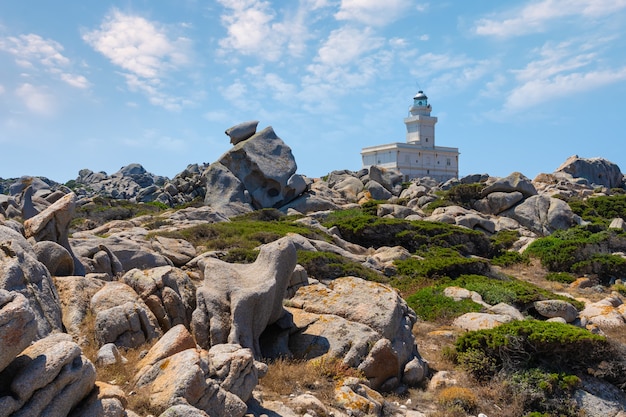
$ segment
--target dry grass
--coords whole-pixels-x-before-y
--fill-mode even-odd
[[[333,399],[334,382],[321,372],[320,368],[313,365],[309,362],[301,360],[278,359],[268,364],[268,373],[258,382],[266,399],[277,399],[293,394],[297,395],[309,391],[315,392],[319,399],[327,403]]]

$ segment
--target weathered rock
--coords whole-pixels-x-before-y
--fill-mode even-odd
[[[170,407],[162,413],[159,417],[211,417],[203,411],[195,407],[189,405],[179,404]]]
[[[456,301],[460,301],[464,299],[471,299],[472,301],[485,307],[490,307],[490,305],[484,302],[482,296],[478,293],[474,291],[470,291],[465,288],[454,286],[444,288],[444,295],[453,299]]]
[[[59,294],[63,325],[67,332],[72,335],[77,342],[81,345],[87,342],[88,336],[85,332],[83,327],[84,321],[90,312],[90,306],[91,298],[106,284],[103,281],[87,277],[76,276],[55,277],[54,282]]]
[[[185,326],[181,325],[177,325],[172,328],[163,335],[140,361],[136,366],[135,380],[140,380],[151,368],[155,363],[188,349],[193,349],[196,347],[194,339]]]
[[[0,289],[19,292],[26,297],[35,316],[37,327],[37,338],[42,338],[54,331],[60,331],[62,328],[60,303],[58,295],[47,268],[36,259],[34,251],[23,236],[10,228],[0,225]]]
[[[204,204],[210,206],[228,217],[249,212],[253,210],[251,197],[243,182],[232,172],[220,162],[213,162],[203,175],[206,179],[207,190],[205,195]]]
[[[76,253],[85,264],[86,272],[91,273],[106,273],[113,276],[129,271],[134,268],[143,269],[155,268],[174,264],[168,258],[154,251],[151,245],[143,239],[147,231],[141,228],[136,228],[117,234],[112,235],[105,238],[85,235],[71,239],[71,243]]]
[[[379,183],[375,181],[370,181],[365,184],[364,189],[368,192],[372,199],[377,200],[387,200],[392,197],[392,193],[385,188]]]
[[[238,143],[231,149],[221,156],[217,162],[222,165],[241,183],[243,188],[238,189],[248,191],[252,206],[256,208],[281,207],[298,196],[297,189],[293,188],[293,184],[301,184],[290,178],[295,174],[297,167],[290,148],[276,135],[272,128],[268,127],[260,132],[258,132],[248,139]],[[216,187],[207,181],[207,195],[223,192]]]
[[[169,238],[161,236],[157,236],[152,242],[152,246],[155,250],[171,260],[174,266],[183,266],[197,255],[196,250],[192,244],[182,239]]]
[[[566,160],[556,171],[558,173],[565,173],[570,175],[574,178],[583,178],[590,182],[588,183],[604,186],[608,188],[621,187],[623,184],[623,175],[619,167],[615,164],[603,158],[581,158],[577,155],[573,155]]]
[[[72,341],[71,336],[61,333],[55,333],[35,342],[21,353],[0,375],[0,416],[14,416],[18,417],[37,416],[65,416],[90,393],[94,386],[96,375],[94,366],[88,359],[81,355],[81,351],[77,344]]]
[[[298,337],[292,334],[291,338],[304,337],[303,344],[316,338],[312,324],[319,328],[315,331],[327,333],[331,328],[325,324],[331,322],[331,315],[338,316],[350,322],[344,325],[348,330],[350,325],[356,330],[360,328],[357,324],[368,326],[377,335],[375,341],[384,338],[389,340],[398,359],[399,366],[402,370],[408,362],[417,357],[426,370],[427,366],[419,356],[412,332],[412,328],[417,318],[414,312],[407,306],[405,302],[391,287],[353,277],[345,277],[334,280],[327,286],[319,284],[300,288],[292,300],[292,306],[302,308],[305,312],[321,315],[311,317],[312,323],[298,322],[297,313],[291,308],[297,328],[304,329]],[[361,352],[351,348],[352,355],[344,357],[343,361],[352,366],[358,366],[365,356]],[[370,332],[359,330],[366,340],[372,337]],[[354,341],[353,345],[361,347],[354,336],[350,340]],[[324,351],[320,351],[319,356],[329,350],[330,346]],[[365,349],[367,354],[371,349],[371,345]]]
[[[69,417],[132,417],[137,415],[130,410],[126,410],[128,403],[126,396],[123,390],[117,386],[108,384],[97,380],[96,387],[86,399],[81,402],[81,404],[70,413]]]
[[[242,141],[246,140],[253,136],[256,132],[257,126],[259,121],[247,121],[234,126],[226,130],[225,134],[230,137],[230,143],[235,145]]]
[[[258,383],[259,377],[259,370],[263,370],[263,376],[267,371],[267,365],[255,362],[252,350],[233,344],[220,344],[211,347],[208,352],[209,364],[209,374],[213,380],[217,381],[221,388],[235,395],[245,402],[250,398],[254,389]]]
[[[306,393],[294,397],[289,400],[288,404],[294,411],[300,415],[304,415],[308,412],[314,412],[318,416],[328,416],[329,414],[328,408],[317,398],[313,394]]]
[[[384,402],[384,397],[374,390],[364,385],[357,378],[348,378],[340,385],[335,389],[335,401],[339,406],[349,412],[351,416],[361,417],[372,416],[377,416],[381,415],[382,409]]]
[[[34,313],[31,309],[28,300],[21,294],[0,289],[0,372],[24,349],[37,337],[37,326]]]
[[[309,313],[297,308],[287,308],[293,316],[294,328],[289,338],[289,349],[295,358],[306,359],[311,359],[323,356],[332,359],[339,359],[346,365],[357,368],[367,355],[369,350],[380,338],[379,334],[371,328],[363,324],[350,321],[336,315],[328,314]]]
[[[516,204],[523,200],[524,197],[522,193],[518,191],[512,192],[492,192],[482,199],[475,202],[473,206],[476,210],[486,214],[494,214],[496,215],[512,207]]]
[[[96,365],[103,367],[113,365],[119,363],[123,363],[125,360],[120,353],[115,344],[111,343],[107,343],[100,348],[97,353],[96,358]]]
[[[624,231],[626,231],[626,222],[621,218],[616,218],[612,220],[609,226],[609,229],[616,229]]]
[[[579,314],[580,319],[588,324],[598,325],[600,328],[613,327],[620,327],[625,325],[626,310],[620,300],[615,297],[608,297],[595,303],[587,303],[584,308]]]
[[[533,303],[533,306],[540,315],[547,318],[563,318],[568,323],[574,322],[578,316],[578,312],[572,304],[562,300],[541,300]]]
[[[369,168],[369,177],[370,181],[374,181],[382,186],[393,195],[399,196],[402,190],[402,183],[404,177],[401,172],[396,170],[384,168],[374,165]]]
[[[150,404],[154,407],[164,409],[176,405],[189,405],[202,410],[211,416],[242,417],[245,413],[247,408],[244,402],[237,396],[221,388],[218,383],[209,377],[209,365],[208,352],[195,349],[187,349],[157,362],[135,383],[136,388],[144,388],[148,390]]]
[[[204,284],[197,289],[196,298],[197,306],[192,318],[192,330],[199,345],[206,348],[222,343],[233,343],[252,349],[256,358],[260,357],[261,351],[258,338],[268,325],[278,320],[284,313],[282,302],[289,281],[296,264],[296,249],[287,236],[262,247],[256,261],[251,264],[231,264],[212,258],[207,258],[200,262],[203,270]]]
[[[109,343],[114,343],[119,346],[128,347],[137,347],[146,342],[162,335],[156,319],[152,313],[131,287],[121,282],[108,282],[91,298],[91,308],[95,315],[95,338],[99,346]]]
[[[506,315],[510,316],[513,320],[524,320],[524,316],[518,309],[511,305],[504,303],[499,303],[495,305],[488,308],[489,312],[500,315]]]
[[[520,192],[526,198],[538,194],[534,186],[530,180],[522,174],[518,172],[515,172],[504,178],[496,178],[495,181],[487,185],[481,192],[482,196],[487,196],[492,193],[497,192],[506,192],[504,193]]]
[[[567,203],[562,200],[542,195],[536,195],[528,198],[523,202],[513,208],[501,213],[501,215],[509,217],[515,220],[525,227],[540,235],[548,235],[557,230],[566,229],[575,225],[577,221],[575,215]]]
[[[512,316],[499,314],[479,313],[467,313],[454,319],[453,325],[462,329],[470,331],[488,329],[490,329],[509,322],[513,320]]]
[[[25,236],[28,238],[32,237],[37,241],[49,240],[57,243],[67,250],[74,260],[74,273],[78,275],[84,275],[85,271],[84,267],[74,254],[69,242],[69,225],[74,215],[76,204],[76,194],[70,193],[58,200],[44,211],[33,217],[28,219],[24,222]]]
[[[74,275],[74,259],[67,249],[55,242],[51,241],[39,241],[33,246],[37,259],[44,264],[52,276],[67,276]]]
[[[192,314],[196,306],[195,297],[195,287],[186,273],[179,269],[169,266],[165,266],[142,271],[134,269],[125,274],[121,280],[135,290],[150,309],[157,319],[162,330],[166,331],[179,324],[190,325]]]
[[[391,343],[388,339],[383,338],[378,340],[369,352],[367,358],[357,367],[369,381],[371,388],[379,390],[386,381],[391,378],[399,378],[401,375],[401,370],[397,354],[395,353]]]

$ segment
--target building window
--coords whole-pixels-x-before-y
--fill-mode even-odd
[[[427,144],[429,140],[428,139],[427,137],[425,140],[425,141]]]
[[[447,158],[447,159],[446,163],[447,161],[447,166],[450,166],[451,165],[451,161],[450,158]]]

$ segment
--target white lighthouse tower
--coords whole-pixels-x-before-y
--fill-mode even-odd
[[[407,130],[405,143],[397,142],[363,148],[361,152],[363,167],[368,168],[375,165],[390,169],[401,171],[407,181],[413,178],[431,177],[439,181],[445,181],[449,179],[458,177],[458,162],[459,152],[458,148],[435,146],[435,126],[438,118],[431,116],[431,106],[428,102],[428,98],[421,89],[413,98],[413,103],[409,108],[409,114],[404,120]]]
[[[431,117],[431,107],[428,103],[428,98],[421,90],[413,97],[413,104],[409,109],[409,116],[404,121],[407,129],[406,142],[420,145],[425,148],[435,148],[435,125],[437,122],[437,117]]]

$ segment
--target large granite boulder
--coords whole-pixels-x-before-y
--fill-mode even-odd
[[[333,280],[328,286],[321,284],[310,285],[300,288],[290,302],[296,328],[292,332],[289,343],[296,357],[304,354],[306,358],[324,355],[336,357],[349,366],[358,367],[376,388],[395,389],[407,374],[411,375],[411,384],[417,383],[427,375],[427,365],[419,355],[412,330],[417,317],[395,290],[385,285],[368,281],[354,277],[346,277]],[[316,348],[314,354],[297,348],[311,342]],[[343,348],[338,344],[347,342],[349,346]],[[326,340],[326,346],[317,342]],[[333,329],[338,333],[334,336]]]
[[[74,254],[69,242],[69,224],[73,218],[76,206],[76,194],[69,193],[58,200],[44,211],[33,217],[25,220],[24,224],[25,234],[27,238],[32,238],[36,241],[52,241],[60,245],[67,250],[74,260],[74,264],[73,273],[80,275],[85,275],[85,268]]]
[[[268,325],[279,320],[285,312],[282,303],[283,298],[296,264],[296,250],[290,238],[286,237],[263,246],[256,261],[251,264],[230,264],[214,258],[205,258],[199,262],[203,272],[204,284],[197,289],[196,298],[197,307],[193,313],[191,326],[199,346],[206,348],[222,343],[234,343],[253,350],[256,359],[261,356],[259,337]]]
[[[545,195],[535,195],[528,198],[521,203],[514,207],[501,213],[501,215],[514,219],[521,225],[542,236],[548,235],[557,230],[566,229],[575,225],[579,220],[565,201]]]
[[[83,355],[79,347],[68,334],[61,333],[55,333],[37,341],[27,348],[8,365],[0,374],[0,416],[4,417],[57,416],[64,416],[70,414],[71,410],[87,397],[94,387],[96,373],[93,364]]]
[[[574,178],[583,178],[591,184],[603,186],[609,188],[622,187],[624,183],[624,177],[619,167],[615,164],[603,158],[581,158],[576,155],[572,155],[554,172],[567,174]]]
[[[137,347],[148,341],[158,338],[162,335],[157,319],[148,307],[131,287],[121,282],[107,282],[91,299],[91,309],[95,316],[95,338],[99,347],[109,343],[114,343],[118,346],[132,348]]]
[[[164,266],[143,271],[134,269],[125,274],[121,280],[134,289],[150,309],[158,321],[161,328],[164,332],[179,324],[190,325],[192,314],[196,306],[195,297],[195,287],[186,273],[180,269],[169,266]]]
[[[222,388],[217,380],[211,379],[209,353],[201,349],[190,348],[158,361],[152,366],[139,378],[135,384],[136,389],[148,389],[149,401],[152,407],[164,410],[175,405],[189,405],[204,411],[211,416],[242,417],[247,409],[245,402],[234,394]]]
[[[49,272],[45,266],[36,259],[36,255],[32,247],[22,235],[12,229],[0,225],[0,289],[18,292],[28,299],[31,308],[35,316],[37,327],[37,338],[42,338],[54,331],[62,330],[61,311],[59,297]]]
[[[487,184],[480,194],[484,197],[494,192],[504,192],[506,193],[519,192],[526,198],[537,194],[536,190],[530,179],[529,179],[519,172],[515,172],[504,178],[494,178],[493,181],[488,181]]]
[[[217,162],[211,165],[205,174],[207,178],[206,204],[216,203],[216,194],[229,196],[245,204],[249,202],[255,209],[274,207],[278,208],[299,196],[306,189],[306,183],[300,176],[295,174],[297,167],[290,148],[277,136],[272,128],[268,127],[247,139],[240,141],[231,149],[219,158]],[[230,186],[225,188],[225,181]],[[224,178],[219,177],[224,174]]]
[[[28,300],[21,294],[0,289],[0,372],[24,349],[36,338],[37,332],[37,326],[34,313],[30,307]]]

